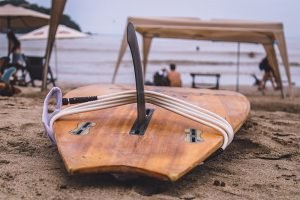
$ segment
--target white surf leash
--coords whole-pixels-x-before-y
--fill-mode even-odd
[[[136,103],[136,91],[132,90],[110,94],[107,95],[97,96],[97,100],[81,103],[62,109],[62,91],[57,87],[53,87],[46,97],[44,102],[43,113],[43,119],[42,119],[46,132],[52,143],[56,144],[55,137],[53,131],[53,125],[56,120],[64,116],[79,113],[110,108],[129,104]],[[223,138],[223,144],[221,148],[224,150],[232,141],[234,136],[233,130],[230,124],[222,117],[212,112],[171,96],[152,91],[145,90],[145,99],[147,103],[150,103],[158,106],[185,117],[197,122],[205,125],[214,129],[218,131],[222,134]],[[56,104],[54,112],[50,114],[48,112],[49,99],[55,96]]]

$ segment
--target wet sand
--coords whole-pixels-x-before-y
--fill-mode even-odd
[[[300,101],[299,88],[295,91],[297,98],[282,100],[278,94],[274,94],[270,91],[264,96],[252,88],[248,89],[243,89],[251,103],[251,113],[249,118],[237,134],[234,140],[224,153],[195,168],[180,180],[174,183],[159,181],[144,177],[128,181],[117,181],[111,175],[103,174],[69,176],[66,172],[62,161],[55,146],[53,146],[45,135],[41,122],[42,104],[45,94],[41,94],[38,89],[26,88],[21,95],[13,97],[0,97],[0,199],[126,199],[159,199],[163,200],[174,199],[183,199],[187,200],[200,199],[300,199],[300,151],[299,147],[300,141]],[[70,86],[66,86],[63,91],[68,91]]]

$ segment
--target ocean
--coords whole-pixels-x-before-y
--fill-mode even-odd
[[[164,67],[168,68],[170,63],[175,63],[182,76],[183,85],[190,86],[192,81],[190,73],[221,73],[220,85],[232,85],[236,84],[237,78],[237,54],[238,44],[236,43],[189,40],[173,39],[153,39],[151,47],[145,80],[152,81],[153,74],[160,69]],[[83,39],[72,39],[56,40],[56,49],[53,49],[50,65],[59,82],[63,83],[78,84],[107,83],[111,83],[111,81],[120,46],[122,39],[122,35],[100,35],[91,36]],[[254,81],[250,74],[255,74],[260,78],[264,73],[259,70],[258,65],[261,60],[265,55],[263,47],[257,44],[248,44],[240,43],[240,72],[239,81],[240,85],[252,85]],[[292,79],[296,86],[300,86],[300,38],[287,38],[287,43]],[[130,52],[128,48],[119,69],[115,83],[126,84],[134,84],[134,75],[132,62]],[[42,56],[45,54],[46,40],[38,40],[36,41],[21,41],[22,45],[22,51],[25,55],[36,56]],[[7,41],[5,35],[0,34],[0,56],[5,56],[7,53]],[[211,83],[215,83],[214,77],[199,77],[196,82]],[[283,81],[285,85],[287,80],[280,56],[278,56]],[[195,47],[199,47],[198,52]],[[138,36],[139,40],[142,38]],[[141,41],[139,41],[141,47]]]

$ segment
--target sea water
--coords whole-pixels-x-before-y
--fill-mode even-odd
[[[174,39],[159,39],[154,38],[151,47],[145,80],[152,81],[154,73],[163,67],[167,68],[171,62],[177,64],[177,70],[181,73],[183,84],[190,87],[192,80],[190,73],[221,73],[220,85],[234,85],[238,81],[240,85],[251,85],[255,82],[251,75],[255,73],[258,77],[262,77],[263,73],[259,70],[258,65],[265,55],[263,47],[258,44],[240,44],[240,56],[238,56],[238,43]],[[50,64],[53,71],[59,82],[74,84],[111,83],[123,35],[93,35],[86,38],[80,39],[71,39],[57,40],[52,53]],[[300,38],[287,38],[287,43],[289,60],[291,67],[292,80],[298,87],[300,84]],[[131,55],[128,47],[121,64],[116,79],[116,83],[134,84],[134,75]],[[32,56],[42,56],[45,54],[46,40],[21,41],[22,45],[22,51],[25,55]],[[0,56],[5,56],[7,53],[7,41],[5,35],[0,34]],[[276,49],[277,54],[283,81],[286,85],[287,78],[278,49]],[[215,83],[214,77],[199,77],[196,81],[207,83]],[[141,48],[141,37],[138,36]],[[236,78],[239,71],[239,80]],[[239,69],[238,68],[238,58],[239,60]]]

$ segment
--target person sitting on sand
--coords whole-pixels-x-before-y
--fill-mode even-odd
[[[168,72],[166,68],[162,68],[162,69],[156,72],[153,77],[155,87],[156,86],[169,86],[170,84],[170,82],[167,76],[168,76]]]
[[[11,88],[9,84],[3,83],[5,82],[0,81],[0,96],[12,96],[13,93]]]
[[[174,64],[170,64],[170,72],[168,74],[168,76],[167,76],[170,82],[170,86],[173,87],[181,87],[182,85],[181,76],[179,72],[175,71],[176,69],[176,65]]]
[[[264,71],[264,74],[262,79],[259,84],[259,90],[264,90],[266,85],[266,83],[269,79],[270,80],[272,85],[274,89],[279,89],[279,88],[276,83],[274,75],[274,72],[272,67],[269,63],[267,57],[266,57],[260,62],[259,67],[259,69]]]
[[[1,77],[4,72],[6,68],[7,69],[9,66],[9,57],[1,57],[0,60],[0,75]]]

